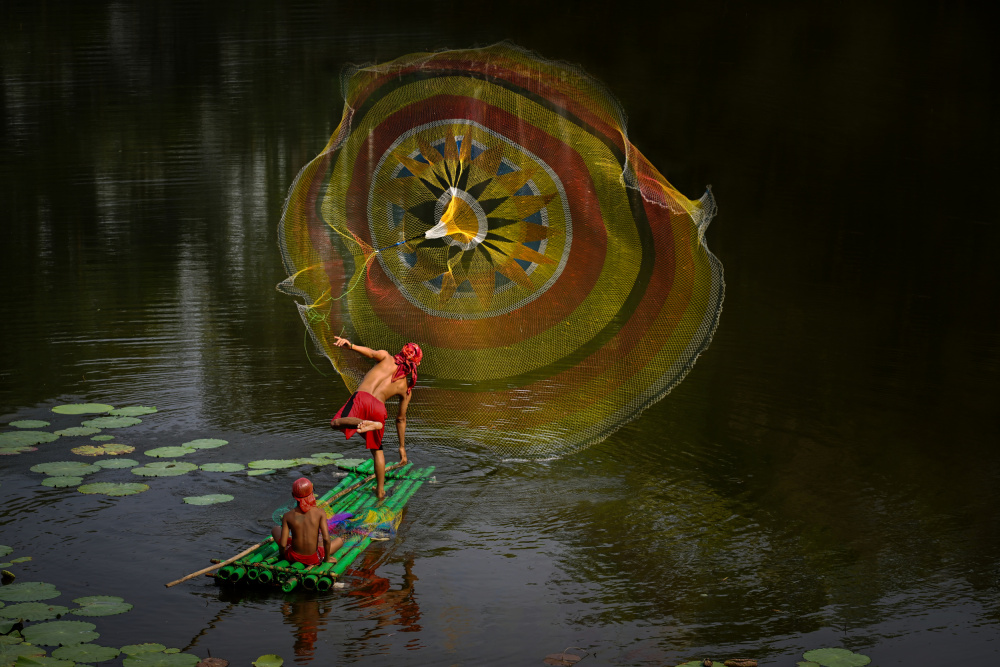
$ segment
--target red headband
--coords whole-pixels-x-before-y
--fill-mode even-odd
[[[400,353],[393,356],[397,367],[392,377],[392,382],[407,375],[407,394],[409,394],[417,379],[417,373],[416,368],[420,364],[423,354],[418,344],[410,342],[404,345]]]
[[[316,501],[311,481],[304,477],[297,480],[293,483],[293,489],[292,494],[298,504],[299,509],[305,514],[309,509],[316,506]]]

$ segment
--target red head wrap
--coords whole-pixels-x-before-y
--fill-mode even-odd
[[[404,345],[400,353],[393,356],[397,367],[392,377],[392,381],[408,376],[407,381],[407,394],[409,394],[417,379],[417,373],[416,368],[420,363],[422,359],[422,350],[417,344],[412,342]]]
[[[304,477],[297,480],[293,483],[292,495],[297,500],[300,511],[304,513],[308,512],[311,507],[316,507],[316,500],[313,491],[313,486],[310,480]]]

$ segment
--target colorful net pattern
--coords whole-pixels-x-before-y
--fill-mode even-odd
[[[408,341],[419,342],[425,354],[407,422],[459,443],[479,443],[505,456],[549,456],[598,442],[670,391],[686,374],[709,343],[721,313],[724,291],[722,264],[707,250],[703,234],[716,209],[710,190],[693,202],[677,192],[625,137],[625,116],[616,101],[596,80],[565,64],[544,61],[506,42],[486,48],[411,55],[346,74],[344,116],[325,149],[302,170],[291,187],[278,234],[288,278],[278,288],[300,299],[299,311],[314,340],[353,391],[371,363],[332,344],[336,334],[371,347],[396,352]]]

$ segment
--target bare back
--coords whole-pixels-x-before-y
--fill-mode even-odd
[[[311,507],[308,512],[304,513],[296,509],[286,512],[282,518],[281,544],[287,544],[289,533],[291,534],[291,550],[303,555],[316,553],[319,545],[319,536],[321,532],[324,540],[328,540],[329,536],[325,513],[317,507]]]
[[[407,377],[399,378],[393,382],[392,377],[396,370],[396,364],[392,355],[383,350],[375,351],[377,363],[365,376],[357,391],[363,391],[372,395],[384,404],[388,398],[395,396],[405,396],[407,389]]]

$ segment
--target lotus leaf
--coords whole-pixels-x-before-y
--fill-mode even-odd
[[[343,469],[347,469],[352,470],[365,462],[363,459],[339,459],[334,464]]]
[[[128,417],[104,416],[82,422],[83,425],[101,429],[110,428],[123,428],[139,424],[143,420],[133,417]]]
[[[100,634],[93,631],[96,627],[93,623],[79,621],[50,621],[28,627],[22,633],[26,641],[45,646],[68,645],[90,642],[99,638]]]
[[[95,461],[94,464],[103,469],[114,469],[131,468],[139,465],[139,462],[135,460],[126,458],[120,459],[103,459]]]
[[[120,444],[109,444],[100,446],[82,446],[74,448],[70,451],[77,454],[90,456],[107,455],[115,456],[133,452],[136,449],[132,446]]]
[[[162,457],[169,458],[182,456],[197,451],[193,448],[181,446],[169,446],[167,447],[160,447],[146,451],[144,454],[151,457]]]
[[[37,451],[37,447],[23,446],[0,446],[0,456],[18,455],[25,452],[32,451]]]
[[[74,667],[77,663],[71,660],[67,660],[59,659],[47,656],[23,656],[18,658],[16,663],[14,663],[14,667]]]
[[[247,476],[257,476],[270,474],[277,472],[273,469],[263,469],[259,470],[251,470],[247,472]]]
[[[823,667],[863,667],[871,662],[871,659],[866,656],[841,648],[822,648],[805,652],[803,656],[807,661],[811,661],[817,663]]]
[[[128,406],[110,411],[110,414],[115,416],[136,417],[144,415],[156,413],[158,408],[146,406]]]
[[[284,661],[280,656],[273,654],[261,655],[257,660],[252,663],[255,667],[281,667]]]
[[[344,454],[324,452],[319,453],[313,454],[313,457],[317,458],[336,459],[342,459]]]
[[[128,655],[137,655],[145,653],[158,653],[165,650],[167,646],[157,643],[145,643],[141,644],[123,646],[121,652]]]
[[[304,457],[296,460],[299,465],[311,465],[316,466],[329,465],[334,463],[334,460],[321,457]]]
[[[105,453],[102,446],[86,445],[84,446],[79,446],[71,449],[71,452],[78,455],[87,456],[97,456]]]
[[[0,545],[0,557],[6,556],[14,551],[14,549],[7,545]]]
[[[12,560],[11,559],[10,564],[14,564],[31,561],[32,557],[28,556],[24,556]]]
[[[200,466],[200,470],[211,472],[236,472],[244,470],[245,468],[244,464],[238,463],[210,463]]]
[[[109,661],[118,656],[120,652],[117,648],[101,646],[95,644],[86,643],[69,646],[64,646],[52,652],[52,656],[56,658],[72,660],[79,662],[93,663]]]
[[[185,497],[183,502],[193,505],[208,505],[232,501],[234,496],[226,494],[210,494],[201,496]]]
[[[96,441],[108,441],[114,439],[114,436],[108,435],[99,435],[92,437],[91,440]]]
[[[16,621],[0,621],[0,645],[4,645],[20,643],[22,640],[18,632],[10,633]],[[0,606],[4,605],[0,602]]]
[[[52,411],[59,414],[73,415],[90,414],[100,414],[107,413],[114,409],[111,405],[91,403],[85,404],[67,404],[54,407]]]
[[[0,446],[13,448],[18,447],[28,447],[36,445],[56,441],[59,437],[57,434],[44,431],[35,431],[27,430],[25,431],[11,431],[0,433]]]
[[[179,653],[181,649],[177,648],[168,648],[164,649],[163,653],[168,654],[172,654]]]
[[[60,461],[38,464],[30,468],[31,472],[42,473],[52,476],[80,476],[90,474],[101,470],[98,466],[88,463],[77,461]]]
[[[80,485],[83,481],[83,477],[77,476],[49,476],[42,480],[41,484],[48,487],[60,488]]]
[[[6,563],[0,563],[0,568],[10,567],[13,563],[9,562],[4,562]],[[3,607],[5,603],[1,602],[0,603],[0,607]]]
[[[200,659],[196,656],[188,653],[176,653],[172,654],[160,653],[141,653],[124,659],[123,663],[123,667],[194,667]]]
[[[796,663],[796,667],[822,667],[820,664],[812,661],[800,661]]]
[[[106,482],[89,484],[78,487],[78,491],[85,494],[100,494],[117,497],[121,496],[134,495],[148,490],[150,486],[140,483],[113,483]]]
[[[30,429],[43,428],[50,425],[48,421],[26,419],[28,420],[19,420],[10,422],[10,426],[23,429]]]
[[[252,461],[248,463],[248,467],[252,469],[273,469],[288,468],[296,466],[298,463],[296,459],[286,459],[284,460],[262,460]]]
[[[221,658],[209,657],[203,659],[198,663],[196,667],[229,667],[229,661]]]
[[[0,646],[0,666],[6,667],[15,665],[21,657],[38,656],[45,656],[46,650],[43,648],[29,644],[19,643],[20,644]]]
[[[0,616],[15,619],[21,619],[27,621],[39,621],[53,619],[69,611],[67,607],[56,605],[49,605],[42,602],[23,602],[25,603],[12,604],[0,609]]]
[[[51,584],[43,582],[22,582],[20,583],[15,583],[0,587],[0,600],[8,602],[22,602],[48,600],[59,596],[60,592]]]
[[[164,461],[162,462],[152,462],[132,470],[133,474],[145,476],[175,476],[185,474],[198,468],[195,463],[171,461]]]
[[[73,601],[82,606],[70,612],[75,615],[88,617],[107,616],[114,615],[127,612],[134,607],[130,604],[125,602],[123,598],[112,596],[88,596],[75,599]]]
[[[184,443],[180,446],[198,449],[210,449],[220,447],[228,444],[228,441],[220,439],[215,439],[207,438],[205,439],[198,439]]]
[[[84,436],[93,435],[99,433],[101,429],[90,427],[79,426],[75,427],[71,427],[55,431],[54,433],[61,436]],[[111,439],[113,436],[98,436],[104,438]]]

